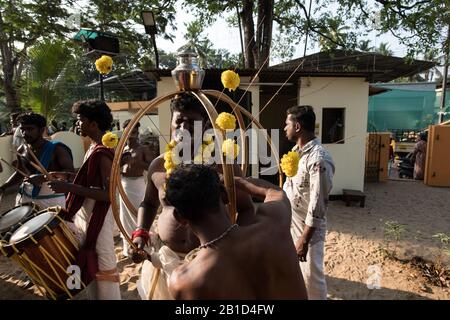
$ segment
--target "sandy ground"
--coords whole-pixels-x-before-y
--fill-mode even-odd
[[[406,225],[407,230],[404,238],[399,241],[397,252],[400,258],[410,258],[416,255],[433,261],[439,251],[438,241],[430,236],[440,232],[450,234],[450,211],[448,206],[450,195],[450,188],[434,188],[426,186],[422,182],[390,180],[384,183],[366,183],[366,208],[361,208],[356,205],[347,208],[342,201],[331,201],[328,215],[328,229],[326,245],[325,267],[330,299],[450,299],[449,289],[444,289],[427,284],[420,272],[407,264],[385,259],[379,249],[383,242],[383,226],[386,221],[393,220]],[[11,261],[4,257],[0,257],[0,299],[43,299],[34,286],[26,289],[22,287],[23,281],[19,280],[21,271]],[[136,288],[136,282],[139,276],[140,266],[133,264],[130,260],[121,258],[121,242],[117,238],[116,245],[116,252],[119,260],[118,264],[121,275],[121,290],[123,299],[139,299]],[[367,288],[367,280],[377,275],[373,272],[378,272],[381,288],[371,290]],[[14,197],[9,196],[1,202],[0,212],[4,212]],[[445,258],[445,263],[449,266],[449,259]]]

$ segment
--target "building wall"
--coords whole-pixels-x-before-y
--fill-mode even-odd
[[[147,130],[151,131],[154,135],[158,135],[158,133],[157,129],[159,126],[159,117],[156,115],[145,115],[140,121],[140,133],[144,133]],[[114,120],[119,120],[120,122],[121,130],[123,124],[125,120],[133,118],[136,114],[128,111],[113,111],[112,113]]]
[[[365,144],[367,128],[368,104],[368,99],[369,83],[362,78],[348,78],[315,77],[311,78],[302,78],[298,100],[299,105],[312,105],[316,114],[319,136],[321,140],[322,130],[322,108],[345,108],[345,120],[344,139],[346,139],[343,144],[324,144],[325,148],[329,150],[334,160],[336,168],[333,184],[333,189],[331,193],[335,195],[342,194],[342,189],[353,189],[363,191],[364,187],[365,151]]]

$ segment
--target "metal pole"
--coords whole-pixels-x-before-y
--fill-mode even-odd
[[[157,49],[156,43],[155,34],[151,34],[152,41],[154,49],[155,59],[156,70],[157,69],[159,69],[159,55]]]
[[[444,61],[444,72],[443,76],[442,89],[440,105],[439,123],[442,123],[444,120],[444,114],[446,98],[447,80],[448,69],[449,61],[448,62],[449,56],[449,51],[450,43],[449,45],[450,37],[450,25],[449,23],[446,41],[446,45],[444,50],[445,54]]]
[[[237,3],[236,5],[236,9],[238,22],[239,30],[240,40],[242,56],[242,67],[245,68],[245,63],[244,46],[242,34],[242,29],[240,17],[239,12],[239,7]]]
[[[100,100],[105,101],[104,94],[103,79],[103,75],[99,73],[100,89]]]

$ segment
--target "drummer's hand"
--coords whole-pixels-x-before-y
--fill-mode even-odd
[[[72,191],[72,188],[73,184],[68,182],[57,180],[52,180],[54,181],[50,181],[48,184],[51,190],[56,193],[68,193]]]
[[[27,178],[24,179],[25,182],[28,182],[34,185],[35,186],[41,186],[43,182],[47,181],[46,177],[42,174],[34,174],[32,175],[31,175]]]
[[[54,180],[68,180],[68,176],[67,172],[49,172],[46,176],[47,180],[51,181]]]
[[[136,245],[137,249],[135,249],[132,245],[129,250],[129,254],[131,257],[134,263],[140,263],[146,259],[147,255],[147,254],[144,250],[145,244],[144,239],[141,237],[135,237],[137,238],[133,239],[133,243]]]

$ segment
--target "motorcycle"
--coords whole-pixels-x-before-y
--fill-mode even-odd
[[[398,164],[398,172],[399,178],[405,178],[412,179],[413,177],[414,167],[414,163],[412,160],[412,153],[409,153],[407,156],[401,159],[400,160]]]

